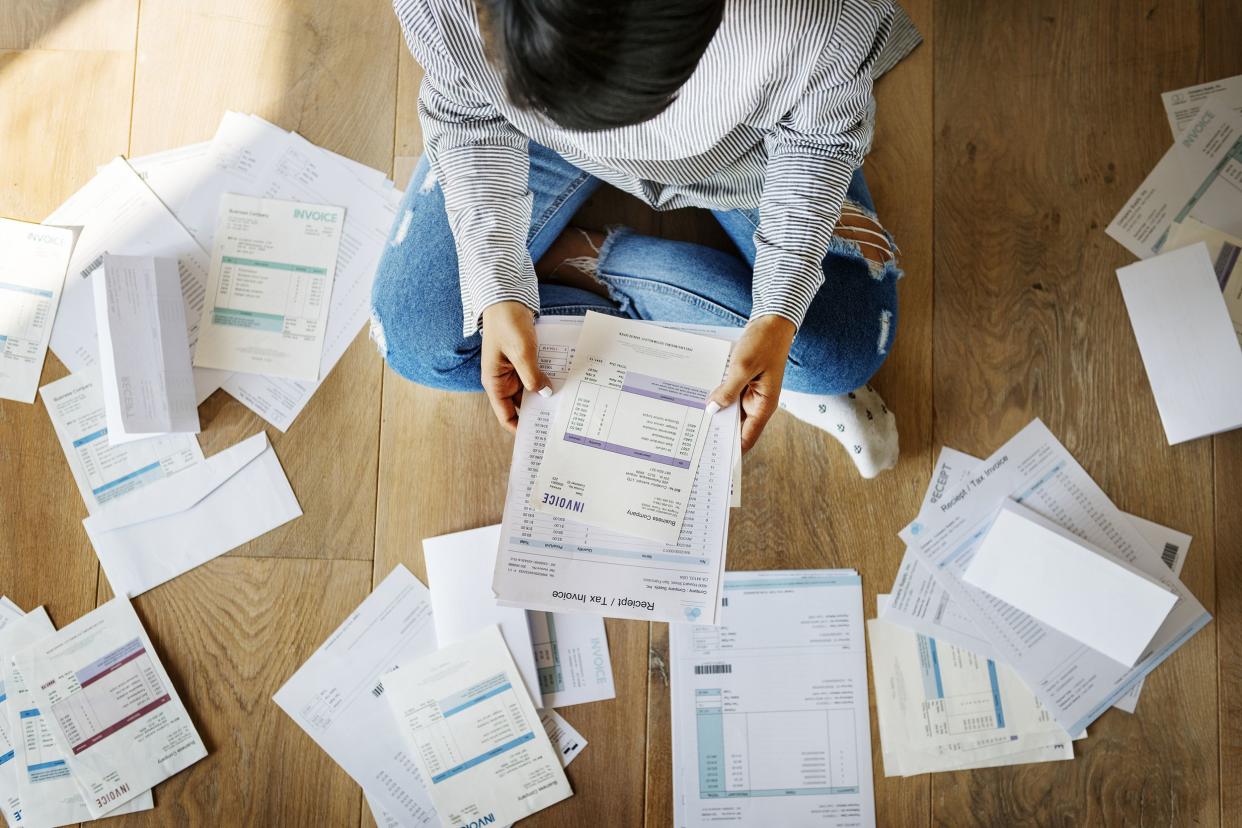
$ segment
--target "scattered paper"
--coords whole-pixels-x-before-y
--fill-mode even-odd
[[[1176,250],[1202,242],[1206,244],[1216,278],[1225,301],[1226,307],[1240,343],[1242,343],[1242,238],[1225,234],[1190,217],[1174,225],[1165,250]]]
[[[197,439],[192,434],[179,434],[116,445],[109,442],[104,401],[96,367],[67,376],[45,386],[39,390],[88,513],[94,515],[135,491],[180,473],[204,461]]]
[[[1181,135],[1195,120],[1204,106],[1219,111],[1231,110],[1242,117],[1242,74],[1233,77],[1192,86],[1163,93],[1161,97],[1167,114],[1172,132],[1175,137]]]
[[[104,255],[102,267],[92,276],[100,354],[100,379],[104,397],[109,443],[115,445],[170,433],[196,433],[200,430],[193,372],[187,336],[187,327],[176,260]]]
[[[265,433],[261,432],[175,476],[146,487],[142,498],[133,498],[84,520],[83,524],[115,594],[134,597],[302,515],[302,511]]]
[[[491,628],[396,669],[385,678],[385,695],[397,716],[400,730],[412,748],[411,753],[430,790],[436,808],[444,825],[513,823],[573,795],[558,757],[538,717],[498,628]]]
[[[1119,269],[1116,274],[1169,444],[1175,444],[1242,426],[1242,349],[1228,313],[1205,244],[1201,243]]]
[[[545,707],[562,707],[614,698],[616,694],[604,622],[600,616],[581,613],[555,613],[531,610],[528,614],[539,683]]]
[[[71,229],[44,226],[0,218],[0,398],[31,403],[34,399],[59,303],[74,239]]]

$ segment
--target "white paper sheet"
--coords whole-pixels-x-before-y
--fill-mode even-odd
[[[498,605],[487,581],[494,568],[501,527],[492,526],[430,538],[422,542],[438,647],[444,647],[470,637],[491,626],[499,628],[529,695],[536,707],[544,707],[526,610]]]
[[[616,693],[604,623],[600,616],[581,613],[555,613],[531,610],[528,615],[540,687],[545,707],[562,707],[615,698]]]
[[[1205,106],[1216,111],[1233,111],[1242,117],[1242,75],[1187,87],[1162,93],[1162,99],[1174,138],[1180,136],[1194,121]]]
[[[1000,764],[1021,763],[1032,753],[1068,759],[1073,757],[1072,740],[1051,718],[1031,692],[1008,667],[954,645],[875,618],[867,623],[876,693],[875,697],[886,776],[908,776],[959,769],[986,761]]]
[[[757,825],[875,826],[861,580],[854,570],[806,570],[726,573],[721,626],[669,625],[675,825],[679,828],[725,824]]]
[[[1192,218],[1188,217],[1173,226],[1165,249],[1171,251],[1203,242],[1207,248],[1215,275],[1239,341],[1242,344],[1242,238],[1223,233]]]
[[[9,722],[8,696],[4,684],[4,671],[0,667],[0,812],[9,828],[15,828],[21,822],[21,808],[17,793],[17,777],[14,741]],[[0,631],[4,630],[6,626],[23,618],[25,614],[20,608],[6,597],[0,595]],[[0,665],[6,657],[3,648],[0,646]]]
[[[707,396],[721,382],[731,346],[720,339],[689,334],[644,322],[587,312],[567,377],[556,389],[556,412],[530,502],[537,511],[623,534],[670,544],[677,541],[713,411]]]
[[[45,385],[40,392],[74,479],[89,513],[94,515],[135,491],[180,473],[202,462],[203,455],[194,434],[182,434],[151,438],[121,445],[112,445],[108,439],[104,401],[96,368],[90,368]]]
[[[411,754],[429,789],[443,825],[510,823],[530,815],[573,795],[556,752],[552,746],[532,704],[498,628],[492,627],[395,670],[385,678],[385,695],[399,722],[399,729],[412,748]]]
[[[1201,603],[1171,574],[1159,555],[1040,421],[1036,419],[981,464],[967,484],[941,501],[936,514],[905,529],[900,536],[927,566],[1004,662],[1010,665],[1068,733],[1078,734],[1211,619]],[[963,583],[960,577],[997,507],[1006,498],[1012,498],[1159,581],[1180,595],[1177,603],[1137,666],[1129,669]]]
[[[1200,243],[1118,269],[1117,274],[1123,298],[1169,443],[1173,444],[1242,427],[1242,347],[1229,317],[1205,243]]]
[[[585,612],[614,617],[714,624],[718,616],[720,573],[724,570],[729,508],[729,487],[738,428],[735,405],[712,419],[679,540],[675,545],[650,542],[538,512],[530,506],[536,474],[553,420],[555,400],[527,394],[520,416],[502,526],[502,540],[492,585],[500,604],[563,612]],[[567,375],[582,322],[581,317],[543,317],[537,324],[540,367],[558,387]],[[735,341],[742,329],[671,325],[679,329]]]
[[[102,266],[92,276],[100,354],[100,379],[104,397],[109,441],[112,446],[169,433],[198,433],[200,429],[184,308],[176,260],[105,255]]]
[[[1129,667],[1138,660],[1176,602],[1178,596],[1162,584],[1017,503],[1007,500],[993,519],[962,573],[962,580],[1060,632]]]
[[[98,818],[208,755],[206,749],[128,599],[118,596],[52,635],[13,655],[15,666],[27,679],[27,687],[81,789],[92,817]]]
[[[0,217],[0,398],[29,403],[33,402],[58,308],[74,240],[72,229],[41,226]]]
[[[70,371],[78,372],[98,363],[98,346],[93,296],[88,279],[101,266],[103,253],[177,259],[191,348],[196,344],[209,262],[208,255],[123,159],[116,158],[45,220],[44,224],[80,228],[66,277],[64,293],[49,345]],[[214,371],[195,370],[196,398],[200,402],[219,386],[226,374]]]
[[[195,366],[276,376],[317,382],[345,212],[336,206],[225,194],[221,201],[202,317],[200,341],[194,356]]]
[[[1172,225],[1190,216],[1232,235],[1242,235],[1242,130],[1242,115],[1229,111],[1219,113],[1205,107],[1160,161],[1106,229],[1108,234],[1142,260],[1162,251]]]
[[[13,735],[14,756],[11,763],[14,767],[17,805],[7,796],[8,808],[20,811],[21,816],[16,825],[52,828],[93,819],[65,752],[57,744],[53,731],[54,725],[31,693],[26,676],[14,663],[13,654],[56,633],[44,609],[40,606],[20,620],[7,625],[0,633],[0,681],[4,682],[7,698],[8,727]],[[147,789],[104,816],[110,816],[153,808],[152,794]]]
[[[142,498],[133,498],[82,522],[115,594],[136,596],[301,516],[302,511],[265,433],[260,432],[172,479],[164,480],[145,488]]]

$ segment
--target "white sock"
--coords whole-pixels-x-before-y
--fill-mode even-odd
[[[895,416],[888,410],[880,396],[868,384],[845,395],[829,396],[782,390],[780,396],[780,407],[796,417],[829,433],[842,444],[864,478],[873,478],[881,472],[895,466],[899,452]]]

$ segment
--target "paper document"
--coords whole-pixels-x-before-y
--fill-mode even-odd
[[[1166,250],[1175,250],[1202,242],[1206,244],[1216,278],[1225,300],[1226,307],[1240,343],[1242,343],[1242,238],[1226,234],[1189,217],[1173,226]]]
[[[15,665],[13,657],[17,652],[54,634],[55,630],[43,608],[39,607],[19,620],[7,625],[0,633],[0,680],[5,686],[7,700],[0,708],[7,708],[7,725],[12,736],[14,755],[12,762],[16,786],[14,794],[5,796],[7,807],[21,813],[15,824],[25,826],[62,826],[94,819],[73,771],[67,752],[58,746],[46,708],[40,707],[31,690],[25,674]],[[153,808],[152,794],[147,789],[103,816],[110,816]]]
[[[1227,110],[1220,113],[1204,108],[1160,161],[1106,229],[1106,233],[1143,260],[1163,250],[1172,224],[1191,217],[1234,236],[1242,236],[1242,129],[1242,115]]]
[[[644,540],[535,510],[531,503],[537,473],[559,401],[528,394],[523,401],[505,505],[501,544],[492,585],[500,604],[563,612],[586,612],[615,617],[713,624],[718,616],[720,574],[723,570],[729,517],[730,483],[739,427],[736,405],[719,413],[710,423],[678,540],[670,544]],[[545,317],[536,324],[540,366],[556,388],[564,385],[575,350],[582,317]],[[734,341],[742,329],[671,325],[677,329]]]
[[[265,433],[261,432],[168,480],[158,481],[145,489],[142,497],[129,499],[84,520],[84,527],[115,594],[134,597],[302,515],[302,511]]]
[[[14,731],[9,722],[8,695],[5,690],[3,668],[0,666],[0,812],[9,828],[13,828],[19,824],[22,818],[20,802],[17,795],[17,763],[15,759]],[[6,597],[0,597],[0,633],[11,623],[21,621],[26,614]],[[0,665],[7,657],[3,643],[0,643]]]
[[[210,257],[122,158],[116,158],[45,220],[44,224],[81,228],[70,260],[61,307],[51,334],[50,347],[70,371],[77,372],[98,364],[99,355],[93,293],[89,279],[102,264],[104,253],[171,258],[178,262],[190,347],[195,348]],[[199,369],[195,371],[196,400],[200,402],[219,386],[228,373]]]
[[[1116,274],[1169,444],[1173,444],[1242,427],[1242,348],[1227,310],[1205,244],[1201,243],[1122,268]]]
[[[677,542],[712,414],[707,397],[723,377],[731,345],[723,340],[690,334],[643,322],[587,312],[568,375],[557,393],[557,410],[531,498],[535,510],[590,525],[664,543]]]
[[[1203,108],[1207,107],[1219,112],[1231,111],[1242,117],[1242,75],[1232,77],[1162,93],[1162,99],[1173,135],[1178,137],[1193,123]]]
[[[497,627],[493,627],[399,668],[385,677],[386,698],[397,716],[400,731],[412,748],[412,755],[431,792],[432,799],[444,825],[512,823],[573,795],[560,762],[543,728]]]
[[[1005,502],[982,538],[962,574],[963,581],[1130,668],[1138,660],[1176,602],[1178,595],[1158,582],[1012,500]]]
[[[367,797],[403,825],[437,825],[434,807],[395,717],[385,699],[387,673],[437,649],[428,591],[404,566],[398,565],[275,694],[272,700],[366,791]]]
[[[65,279],[66,270],[73,247],[74,235],[71,229],[45,226],[0,218],[0,398],[30,403],[34,400]]]
[[[100,354],[100,378],[104,397],[109,441],[113,446],[166,433],[196,433],[200,431],[195,385],[187,336],[187,326],[176,260],[104,255],[102,267],[92,276]]]
[[[1078,734],[1142,678],[1210,621],[1210,615],[1161,560],[1160,552],[1152,547],[1040,421],[1035,420],[979,465],[965,485],[943,498],[934,513],[902,530],[901,536],[992,646],[999,660],[1010,665],[1067,733]],[[1179,600],[1137,664],[1131,669],[999,602],[960,579],[998,506],[1007,498],[1015,500],[1176,592]]]
[[[581,613],[558,613],[530,610],[528,614],[540,687],[545,707],[561,707],[614,698],[616,694],[604,622],[600,616]]]
[[[195,352],[194,365],[224,370],[266,374],[298,380],[317,381],[345,211],[336,207],[225,194],[221,201],[202,319],[200,343]]]
[[[725,576],[721,626],[669,625],[675,825],[681,828],[722,824],[773,825],[875,826],[861,580],[854,570],[803,570],[799,571],[730,572]]]
[[[108,438],[104,400],[96,368],[73,374],[42,387],[40,392],[74,479],[89,513],[93,515],[122,498],[157,481],[176,475],[202,462],[203,455],[195,437],[189,433],[157,437],[120,445],[112,445]]]
[[[1036,761],[1073,758],[1072,740],[1056,723],[1009,667],[953,645],[875,618],[867,624],[876,689],[876,704],[886,776],[908,776],[959,769],[985,762],[996,764],[1027,763],[1031,753],[1042,757]]]
[[[128,599],[118,596],[59,631],[14,654],[15,667],[27,677],[30,695],[44,715],[57,747],[63,752],[77,784],[81,785],[89,812],[95,819],[205,757],[207,752]]]
[[[498,605],[488,580],[495,566],[496,551],[500,536],[500,526],[492,526],[422,540],[438,647],[444,647],[470,637],[491,626],[499,628],[528,693],[536,707],[544,707],[529,625],[526,610]]]

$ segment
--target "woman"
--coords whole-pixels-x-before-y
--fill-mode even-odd
[[[891,348],[897,320],[895,247],[877,220],[860,168],[873,126],[872,70],[892,24],[893,6],[885,0],[398,0],[396,10],[411,51],[425,71],[418,104],[426,147],[377,275],[373,297],[373,336],[392,369],[415,382],[447,390],[485,391],[501,424],[515,429],[521,395],[548,387],[536,361],[534,321],[537,314],[580,314],[590,309],[634,318],[745,326],[726,377],[711,397],[723,406],[742,400],[742,447],[749,450],[778,406],[834,434],[867,478],[896,463],[896,422],[867,383]],[[604,238],[568,226],[573,213],[605,181],[660,209],[698,207],[712,210],[741,255],[616,230]]]

